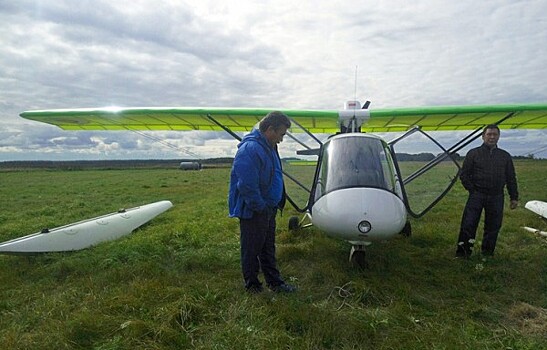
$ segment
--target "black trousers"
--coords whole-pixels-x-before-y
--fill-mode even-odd
[[[267,285],[272,287],[280,285],[284,283],[277,268],[275,245],[276,215],[276,210],[257,213],[256,211],[251,219],[240,219],[241,261],[242,271],[246,289],[261,285],[258,275],[261,269]]]
[[[483,254],[493,255],[496,245],[498,234],[502,224],[504,204],[504,193],[496,195],[489,195],[477,192],[472,192],[469,195],[462,217],[457,249],[456,254],[462,256],[469,256],[472,251],[478,226],[482,214],[483,208],[485,213],[483,238],[481,246],[481,250]]]

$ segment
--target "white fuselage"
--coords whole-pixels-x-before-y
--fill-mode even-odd
[[[374,135],[355,133],[333,135],[324,145],[323,151],[316,178],[316,183],[311,211],[311,223],[331,236],[345,240],[355,245],[365,245],[372,242],[390,239],[402,231],[407,221],[407,211],[404,203],[400,184],[388,145],[380,138]]]
[[[383,189],[362,187],[355,187],[331,191],[320,198],[313,204],[311,220],[313,224],[330,236],[346,240],[353,244],[366,244],[376,241],[389,240],[401,232],[407,221],[407,213],[403,201],[394,193]],[[364,233],[359,230],[359,224],[363,221],[368,221],[371,227],[369,232]]]

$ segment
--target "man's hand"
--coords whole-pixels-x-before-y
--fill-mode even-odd
[[[517,208],[518,204],[518,201],[516,200],[511,200],[510,203],[510,209],[514,209]]]

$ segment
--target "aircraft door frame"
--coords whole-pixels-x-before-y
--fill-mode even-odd
[[[414,127],[403,135],[389,142],[388,143],[392,158],[393,158],[399,183],[401,187],[403,199],[408,212],[413,218],[419,218],[426,214],[430,210],[443,198],[446,196],[458,179],[461,168],[458,162],[454,158],[452,153],[447,150],[438,142],[432,137],[423,131],[418,127]],[[405,186],[414,180],[427,172],[447,159],[447,158],[455,164],[458,170],[445,189],[435,198],[423,210],[416,212],[412,209]],[[395,147],[396,144],[410,136],[417,132],[418,132],[434,143],[443,152],[436,156],[436,157],[404,179],[403,178],[396,154]]]
[[[304,149],[297,150],[295,154],[306,156],[316,156],[317,158],[312,180],[309,188],[300,181],[284,171],[283,174],[290,180],[300,188],[305,190],[310,193],[307,197],[307,201],[305,205],[301,206],[296,201],[292,199],[286,188],[287,199],[297,212],[303,213],[306,212],[311,212],[311,210],[315,196],[316,185],[315,181],[318,176],[321,165],[323,149],[323,142],[320,140],[306,128],[292,118],[290,118],[292,125],[291,129],[286,134],[289,138],[301,145]],[[316,143],[318,147],[313,147],[306,144],[306,142],[297,137],[297,134],[310,136],[312,142]]]

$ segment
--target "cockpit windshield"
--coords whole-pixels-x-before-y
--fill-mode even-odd
[[[386,189],[393,192],[395,185],[393,164],[387,144],[380,139],[375,137],[365,136],[361,134],[359,135],[334,138],[324,144],[324,150],[318,182],[318,186],[315,197],[317,199],[324,194],[339,189],[355,187],[370,187]]]

